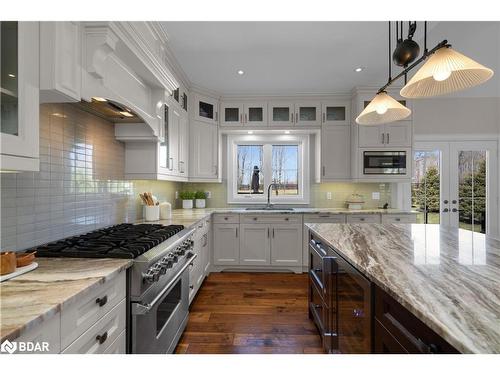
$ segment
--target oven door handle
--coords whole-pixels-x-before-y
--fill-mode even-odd
[[[132,312],[133,315],[144,315],[148,313],[161,299],[166,292],[176,283],[186,269],[192,264],[194,260],[199,254],[193,253],[192,257],[182,267],[175,276],[156,297],[149,303],[144,304],[138,303],[133,303]]]

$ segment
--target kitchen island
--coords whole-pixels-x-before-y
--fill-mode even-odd
[[[331,247],[341,256],[365,276],[378,288],[391,297],[438,335],[462,353],[500,353],[500,242],[482,234],[464,230],[446,228],[439,225],[413,224],[306,224],[310,231]]]

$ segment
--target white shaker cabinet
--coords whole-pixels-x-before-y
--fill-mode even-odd
[[[248,102],[222,102],[220,108],[220,126],[235,126],[258,127],[267,125],[267,102],[254,102],[250,101]]]
[[[39,22],[28,22],[0,21],[2,41],[0,46],[2,59],[1,70],[1,97],[0,140],[1,144],[0,159],[0,170],[19,171],[39,171],[39,165],[39,26]]]
[[[321,132],[321,161],[322,165],[321,172],[321,181],[349,180],[351,176],[350,147],[350,126],[323,126]]]
[[[81,100],[81,83],[82,79],[81,64],[81,33],[80,22],[40,22],[40,102],[77,102]]]
[[[408,121],[395,122],[397,123],[381,125],[358,125],[358,143],[360,148],[377,147],[385,148],[390,147],[411,147],[412,139],[412,124]]]
[[[269,224],[241,224],[240,249],[239,265],[270,265],[270,236],[271,228]]]
[[[213,227],[213,234],[214,240],[213,247],[214,265],[239,265],[239,224],[215,224]]]
[[[294,266],[298,267],[302,266],[302,226],[299,224],[274,224],[271,229],[271,265],[276,266]]]
[[[216,180],[219,175],[219,170],[218,129],[216,125],[207,124],[199,121],[190,121],[189,140],[190,138],[189,147],[189,157],[189,176],[191,180],[205,181]]]

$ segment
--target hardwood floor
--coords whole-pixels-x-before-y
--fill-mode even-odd
[[[320,338],[313,322],[309,320],[307,306],[307,274],[261,273],[212,273],[205,281],[191,307],[188,324],[175,353],[206,354],[243,353],[285,353],[289,354],[316,353],[323,353]]]

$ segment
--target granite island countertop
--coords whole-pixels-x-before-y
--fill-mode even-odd
[[[458,350],[464,353],[500,353],[500,241],[467,230],[446,228],[435,224],[305,224],[315,233],[373,282],[383,289]]]
[[[115,277],[121,272],[131,266],[132,262],[127,259],[91,259],[69,258],[37,258],[36,262],[40,265],[37,269],[10,280],[5,281],[0,284],[0,341],[15,339],[28,330],[33,328],[52,317],[64,307],[68,306],[84,293]]]

